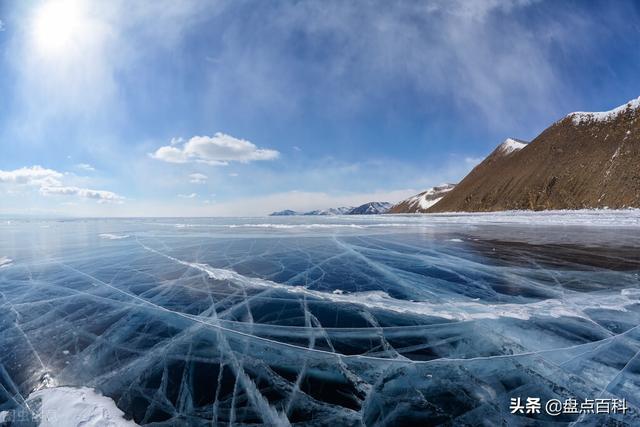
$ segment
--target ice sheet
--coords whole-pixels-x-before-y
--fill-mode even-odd
[[[0,254],[13,261],[0,271],[0,346],[7,351],[0,353],[0,412],[6,418],[42,411],[33,396],[60,396],[61,390],[91,396],[85,413],[109,414],[111,420],[123,420],[118,410],[139,425],[391,425],[487,423],[517,425],[525,420],[508,412],[510,397],[531,395],[546,398],[627,398],[631,413],[606,417],[607,422],[639,423],[640,365],[640,231],[638,211],[572,212],[309,218],[270,218],[13,221],[0,226]],[[574,415],[551,419],[542,415],[538,421],[567,425],[578,420]],[[598,426],[604,419],[594,414],[579,422]],[[76,395],[62,399],[73,407]],[[64,419],[79,424],[72,414]]]

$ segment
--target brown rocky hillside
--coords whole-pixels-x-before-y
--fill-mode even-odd
[[[429,212],[522,210],[640,207],[640,97],[611,111],[598,113],[572,113],[548,128],[528,144],[509,139],[503,143],[437,203],[429,208]]]

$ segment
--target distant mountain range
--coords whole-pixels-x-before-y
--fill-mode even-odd
[[[332,208],[321,210],[317,210],[306,212],[299,212],[291,210],[285,210],[271,213],[270,216],[275,216],[312,215],[328,216],[329,215],[361,215],[382,214],[386,213],[392,206],[392,204],[387,202],[369,202],[356,207],[344,207]]]
[[[387,213],[392,206],[392,204],[387,202],[370,202],[365,204],[361,205],[350,210],[347,214],[352,215],[362,215],[383,214]]]
[[[331,215],[341,215],[348,214],[355,208],[351,207],[339,207],[337,208],[332,208],[321,210],[316,210],[304,213],[303,215],[324,215],[322,216]]]

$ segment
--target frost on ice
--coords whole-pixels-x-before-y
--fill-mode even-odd
[[[99,236],[100,238],[108,240],[116,240],[125,239],[129,237],[129,235],[125,234],[119,234],[105,233],[101,233]]]
[[[0,269],[4,267],[6,267],[10,266],[13,262],[13,260],[5,256],[1,256],[3,257],[0,257]]]
[[[402,426],[434,424],[467,425],[518,425],[530,420],[508,412],[510,398],[520,396],[564,399],[625,398],[631,410],[625,415],[589,415],[580,420],[590,425],[640,422],[640,309],[640,214],[637,210],[503,214],[302,218],[180,220],[181,227],[168,220],[65,221],[44,229],[19,220],[1,230],[0,252],[21,261],[0,271],[0,417],[6,421],[25,415],[44,421],[54,407],[57,425],[106,425],[305,425]],[[578,417],[566,414],[552,418],[540,413],[538,421],[567,425]],[[129,235],[106,244],[95,235]]]
[[[93,390],[85,387],[80,388],[64,387],[54,387],[33,392],[27,399],[25,403],[32,409],[34,420],[42,427],[62,427],[67,426],[98,427],[132,427],[137,425],[133,422],[124,418],[124,413],[118,408],[112,400],[97,393]]]

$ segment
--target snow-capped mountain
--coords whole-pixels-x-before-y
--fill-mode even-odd
[[[507,138],[503,143],[498,146],[497,150],[504,155],[508,155],[518,151],[525,147],[529,143],[524,141],[512,138]]]
[[[352,207],[340,207],[336,208],[331,208],[319,210],[316,210],[304,213],[303,215],[317,215],[324,216],[339,215],[343,215],[347,214],[353,209],[355,208]]]
[[[603,112],[577,112],[569,114],[546,129],[529,144],[509,138],[500,145],[439,202],[428,209],[430,212],[567,209],[640,207],[640,102],[638,98],[612,110]]]
[[[387,213],[392,206],[392,204],[388,202],[369,202],[354,208],[347,213],[349,215],[363,215],[382,214]]]
[[[312,216],[316,215],[320,216],[343,215],[358,215],[381,214],[387,213],[392,204],[387,202],[369,202],[356,207],[341,207],[316,210],[305,212],[299,212],[291,210],[285,210],[271,213],[270,216],[290,216],[295,215]]]
[[[409,198],[393,206],[389,211],[389,213],[424,213],[432,206],[442,199],[445,194],[452,190],[455,186],[455,184],[442,184],[444,185],[434,187]]]

